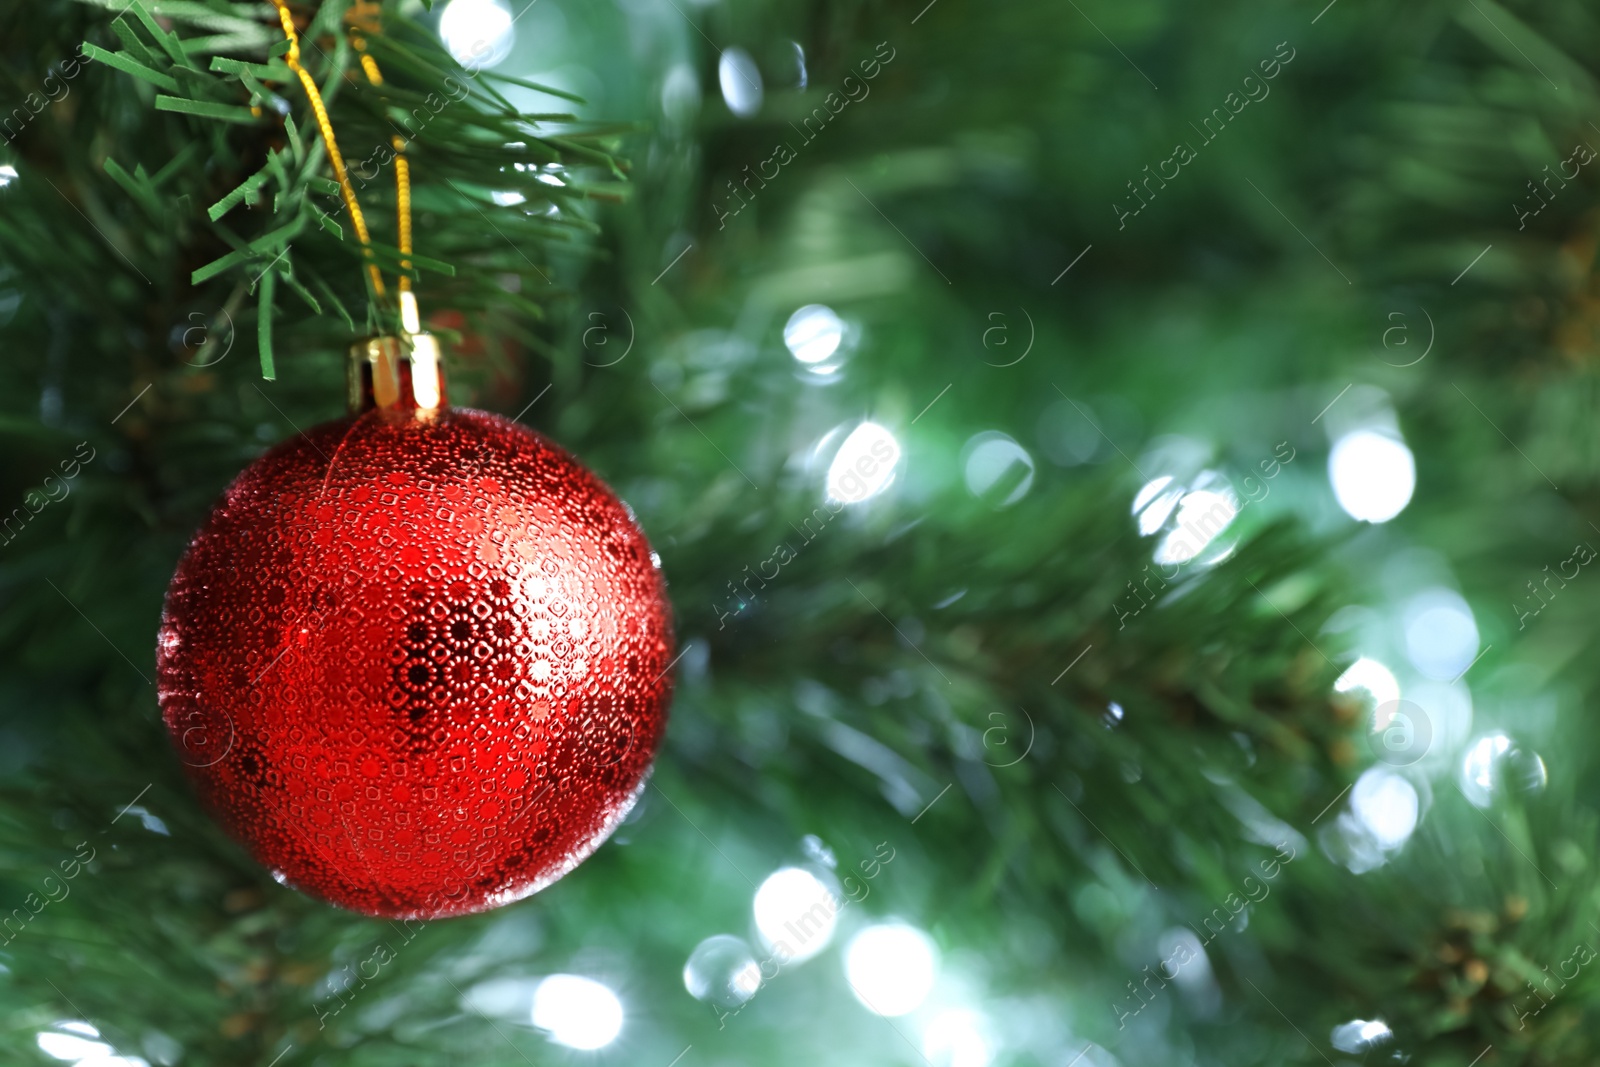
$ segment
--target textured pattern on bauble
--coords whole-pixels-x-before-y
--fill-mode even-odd
[[[169,588],[158,650],[159,699],[167,727],[190,776],[220,820],[280,880],[349,909],[390,917],[430,917],[479,911],[529,895],[571,870],[602,842],[635,801],[665,726],[674,638],[659,564],[628,510],[596,476],[542,436],[496,415],[447,408],[428,420],[373,411],[318,427],[269,451],[235,480],[190,546]]]

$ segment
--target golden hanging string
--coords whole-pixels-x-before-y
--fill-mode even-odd
[[[438,342],[422,329],[409,273],[413,266],[410,174],[405,139],[398,135],[391,138],[395,153],[398,248],[401,254],[399,289],[400,337],[388,332],[353,345],[347,365],[348,396],[351,412],[410,405],[420,418],[432,418],[445,403]],[[309,98],[343,198],[362,248],[375,295],[386,296],[382,275],[374,261],[368,231],[334,135],[331,121],[315,82],[299,63],[299,40],[285,0],[273,0],[288,41],[287,65],[300,81]],[[384,82],[376,60],[367,50],[366,34],[380,32],[380,6],[375,0],[356,0],[346,15],[351,44],[371,85],[380,87]],[[402,374],[402,364],[409,365],[409,374]]]
[[[371,259],[369,233],[341,154],[338,148],[332,124],[322,97],[313,79],[300,63],[299,38],[285,0],[271,0],[277,10],[289,47],[286,56],[286,64],[302,85],[310,101],[316,120],[355,232],[363,248],[369,274],[376,294],[380,297],[385,296],[385,287],[377,265]]]
[[[398,246],[402,255],[401,264],[405,271],[413,266],[409,256],[412,251],[411,198],[408,161],[405,155],[406,140],[398,134],[391,137],[395,155]],[[370,0],[358,0],[346,16],[351,25],[351,41],[370,84],[381,87],[383,78],[375,59],[367,49],[365,32],[369,29],[376,31],[377,25],[378,5]],[[410,293],[412,283],[409,275],[401,272],[399,286],[402,296],[402,316],[414,315],[414,299],[407,299],[404,294]],[[419,329],[417,322],[408,322],[404,329],[413,333]]]

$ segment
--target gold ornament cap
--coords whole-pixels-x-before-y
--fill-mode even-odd
[[[355,414],[376,410],[412,413],[425,419],[444,407],[447,402],[438,341],[434,336],[421,330],[416,301],[413,294],[409,291],[400,293],[402,332],[401,336],[378,336],[359,342],[351,347],[347,364],[348,409]]]

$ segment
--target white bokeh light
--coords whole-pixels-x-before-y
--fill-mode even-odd
[[[828,499],[848,504],[863,502],[886,489],[893,479],[895,467],[901,455],[901,449],[895,437],[884,427],[872,422],[862,422],[847,436],[830,464],[826,481]]]
[[[3,189],[19,176],[18,172],[14,166],[7,164],[0,164],[0,189]]]
[[[1175,926],[1163,932],[1157,942],[1158,953],[1163,961],[1176,960],[1174,977],[1192,1013],[1200,1017],[1212,1017],[1221,1009],[1222,996],[1203,943],[1194,931],[1184,926]],[[1181,951],[1182,959],[1176,958]]]
[[[1196,558],[1238,515],[1238,505],[1229,497],[1206,489],[1185,494],[1179,502],[1175,521],[1177,527],[1162,540],[1154,554],[1154,561],[1161,564],[1183,563]]]
[[[931,1021],[923,1036],[923,1052],[927,1060],[936,1067],[986,1067],[990,1060],[990,1050],[983,1034],[982,1018],[976,1013],[962,1008],[942,1012]]]
[[[1347,514],[1360,521],[1382,523],[1394,518],[1411,500],[1416,484],[1415,463],[1410,449],[1394,436],[1369,429],[1362,429],[1346,434],[1335,443],[1329,458],[1329,477],[1338,503]]]
[[[1492,766],[1494,759],[1509,750],[1511,743],[1508,736],[1500,732],[1496,732],[1478,739],[1469,749],[1464,758],[1463,768],[1468,781],[1487,792],[1492,786]]]
[[[98,1030],[86,1023],[76,1022],[64,1022],[56,1024],[58,1030],[41,1032],[36,1035],[36,1042],[41,1051],[55,1059],[67,1061],[99,1060],[110,1056],[115,1051],[110,1045],[92,1039],[100,1036]]]
[[[1351,811],[1381,850],[1391,851],[1399,848],[1407,841],[1417,826],[1419,811],[1419,796],[1414,786],[1405,777],[1384,768],[1373,767],[1362,774],[1351,791]]]
[[[1381,1020],[1366,1020],[1356,1019],[1332,1028],[1330,1043],[1340,1051],[1352,1054],[1363,1053],[1388,1041],[1393,1035],[1391,1028]]]
[[[821,365],[838,351],[844,336],[845,324],[832,309],[824,305],[814,304],[800,307],[788,319],[783,332],[784,342],[796,360],[809,366]]]
[[[937,957],[933,942],[921,931],[905,923],[884,923],[865,928],[850,941],[845,954],[845,973],[852,991],[861,1003],[879,1016],[896,1016],[907,1014],[921,1005],[932,989],[937,971]]]
[[[1034,479],[1035,464],[1030,454],[1012,438],[999,432],[991,431],[976,435],[967,442],[964,474],[967,488],[974,496],[991,498],[993,503],[1003,507],[1016,503],[1027,493]]]
[[[1379,661],[1366,657],[1360,657],[1334,682],[1334,691],[1342,693],[1363,690],[1371,696],[1376,707],[1400,698],[1401,688],[1392,671]]]
[[[503,976],[484,980],[467,987],[461,994],[459,1002],[463,1010],[492,1018],[522,1021],[528,1017],[539,982],[539,978]],[[330,985],[329,992],[334,992]]]
[[[753,903],[754,920],[759,934],[766,945],[775,951],[782,945],[788,961],[805,961],[819,952],[830,942],[835,929],[840,902],[832,890],[810,871],[799,867],[784,867],[769,875],[757,890]]]
[[[440,17],[439,35],[446,48],[457,62],[469,70],[477,70],[495,66],[507,58],[515,42],[514,18],[509,8],[494,0],[451,0]]]
[[[74,1063],[80,1067],[151,1067],[143,1057],[118,1055],[113,1047],[101,1040],[99,1031],[86,1021],[64,1020],[54,1024],[55,1030],[36,1033],[36,1042],[41,1051],[55,1059]]]
[[[1439,588],[1421,593],[1407,604],[1405,615],[1405,636],[1408,656],[1418,671],[1429,678],[1444,681],[1456,679],[1471,663],[1479,650],[1479,635],[1472,611],[1463,598],[1452,590]]]
[[[669,70],[662,83],[661,92],[662,110],[669,122],[678,127],[686,127],[692,122],[699,110],[701,101],[701,90],[693,68],[687,64],[679,63]]]
[[[1133,514],[1137,515],[1149,505],[1163,489],[1167,488],[1174,480],[1171,475],[1164,475],[1149,481],[1139,490],[1134,499],[1131,510]],[[1165,518],[1164,514],[1161,519],[1157,521],[1152,529],[1158,528]]]
[[[1148,481],[1135,496],[1132,507],[1141,536],[1149,536],[1159,531],[1166,522],[1184,495],[1184,486],[1175,484],[1172,476],[1164,475]]]
[[[1515,774],[1515,770],[1506,766],[1513,755],[1524,756],[1509,736],[1500,730],[1475,739],[1467,748],[1461,764],[1461,788],[1468,800],[1476,807],[1485,808],[1490,806],[1497,790],[1507,784],[1508,770]],[[1542,789],[1546,774],[1542,759],[1535,754],[1529,753],[1521,759],[1524,781],[1516,783],[1523,786],[1532,785]],[[1525,781],[1529,771],[1537,781]]]
[[[531,1014],[533,1025],[549,1032],[551,1040],[561,1045],[584,1050],[594,1050],[610,1044],[619,1034],[623,1026],[624,1012],[620,1001],[610,988],[592,979],[572,974],[554,974],[541,981],[534,994]]]
[[[682,973],[686,989],[695,999],[733,1006],[747,1002],[759,989],[762,982],[761,970],[745,941],[731,935],[721,934],[707,938],[698,944],[688,957]]]
[[[730,110],[739,117],[750,117],[760,110],[764,93],[761,75],[752,57],[743,49],[735,47],[727,49],[722,53],[718,66],[718,77],[722,95]]]

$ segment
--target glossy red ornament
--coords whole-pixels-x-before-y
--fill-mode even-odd
[[[572,870],[604,840],[636,800],[665,727],[673,649],[670,614],[657,559],[627,509],[595,475],[541,435],[492,413],[415,404],[403,358],[402,401],[374,408],[369,379],[364,413],[324,424],[271,450],[237,478],[194,539],[169,588],[158,650],[159,698],[166,725],[192,780],[217,817],[279,880],[349,909],[385,917],[437,917],[485,910],[532,894]]]

